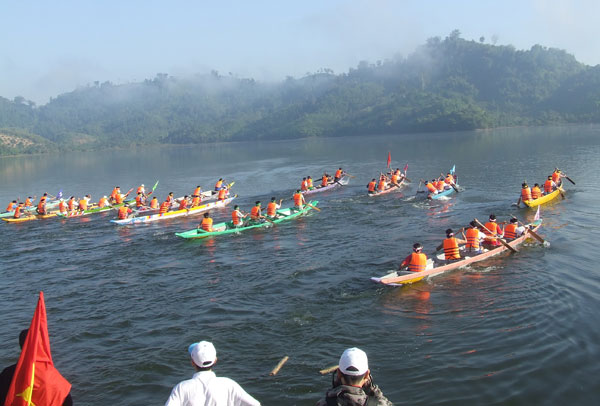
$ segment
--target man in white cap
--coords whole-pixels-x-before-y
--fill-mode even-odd
[[[373,384],[368,365],[368,359],[365,352],[357,348],[350,348],[345,350],[340,358],[338,367],[333,378],[333,388],[327,391],[325,398],[318,402],[316,406],[392,406],[392,404],[383,394],[377,385]]]
[[[229,378],[223,377],[218,377],[212,372],[212,368],[217,361],[216,350],[212,343],[205,341],[200,341],[189,346],[188,351],[192,360],[192,364],[195,368],[196,372],[191,379],[183,381],[174,387],[169,398],[164,406],[261,406],[259,402],[243,390],[239,384]]]

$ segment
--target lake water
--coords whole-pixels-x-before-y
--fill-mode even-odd
[[[341,166],[355,176],[347,187],[316,195],[322,211],[275,227],[201,241],[184,241],[173,234],[198,226],[199,216],[122,228],[109,222],[115,212],[65,220],[50,219],[17,224],[1,224],[0,284],[0,361],[3,368],[18,358],[18,332],[29,325],[40,289],[45,293],[53,355],[56,366],[73,385],[72,395],[77,405],[164,404],[174,384],[193,375],[186,349],[191,341],[213,340],[220,358],[215,373],[233,378],[265,405],[314,405],[330,386],[330,377],[318,375],[319,370],[336,364],[343,349],[356,345],[367,352],[375,381],[394,404],[461,405],[596,404],[600,396],[600,273],[595,259],[600,233],[600,191],[595,179],[600,172],[600,126],[571,126],[467,132],[206,145],[0,158],[0,203],[62,189],[65,196],[91,194],[94,201],[118,184],[125,190],[160,180],[156,193],[161,200],[172,190],[176,196],[191,193],[195,186],[211,187],[219,177],[235,182],[236,202],[247,211],[257,199],[289,198],[303,176],[316,176]],[[368,278],[383,275],[408,254],[414,241],[422,241],[428,254],[442,241],[446,227],[461,228],[474,217],[484,220],[493,212],[502,220],[513,214],[530,221],[535,211],[511,206],[518,198],[521,181],[542,182],[555,166],[562,168],[577,184],[565,183],[566,199],[541,208],[544,225],[540,232],[551,244],[548,248],[531,241],[515,255],[505,255],[407,287],[392,288],[374,284]],[[446,173],[454,164],[464,191],[445,201],[426,202],[414,198],[419,179]],[[394,167],[407,168],[413,183],[401,193],[367,198],[365,184],[385,169],[388,150]],[[285,354],[291,358],[275,378],[267,374]],[[230,218],[230,209],[212,212],[215,222]]]

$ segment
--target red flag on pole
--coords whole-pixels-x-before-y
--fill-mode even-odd
[[[407,163],[404,168],[403,171],[405,174],[408,168],[408,163]]]
[[[390,168],[391,160],[391,152],[388,152],[387,165],[388,170]]]
[[[43,292],[40,292],[37,306],[18,362],[15,371],[5,402],[5,406],[60,406],[70,391],[71,385],[54,367],[51,354]]]

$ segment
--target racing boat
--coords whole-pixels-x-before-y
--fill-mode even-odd
[[[549,202],[553,200],[561,194],[561,193],[565,191],[560,187],[548,194],[542,196],[537,199],[529,200],[524,200],[523,203],[527,206],[533,208],[531,207],[536,207],[545,203]]]
[[[340,179],[340,180],[332,182],[326,186],[318,186],[308,190],[300,192],[303,193],[301,194],[307,195],[334,189],[341,186],[347,185],[349,182],[349,178],[345,176]]]

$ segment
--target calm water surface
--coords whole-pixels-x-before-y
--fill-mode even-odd
[[[234,181],[239,204],[247,211],[256,199],[289,198],[303,175],[316,176],[341,166],[355,176],[347,187],[315,196],[322,211],[276,227],[203,241],[183,241],[172,233],[195,227],[200,219],[193,217],[122,228],[108,222],[114,212],[84,218],[1,225],[0,360],[3,368],[18,358],[18,332],[29,325],[40,289],[45,292],[54,362],[73,385],[72,396],[78,405],[163,404],[175,384],[193,375],[186,349],[191,342],[203,339],[214,341],[220,361],[215,373],[233,378],[265,405],[313,405],[330,385],[330,377],[317,374],[320,369],[335,365],[343,349],[355,345],[367,351],[374,379],[395,404],[464,405],[596,404],[600,396],[599,271],[595,259],[600,233],[598,174],[600,170],[600,127],[528,128],[476,132],[306,140],[251,144],[244,143],[5,158],[0,159],[0,204],[5,205],[14,198],[62,189],[65,196],[91,193],[94,201],[118,184],[124,189],[161,180],[156,193],[161,200],[172,190],[176,195],[190,194],[196,185],[211,187],[220,176]],[[514,255],[505,255],[407,287],[389,288],[371,284],[369,277],[383,275],[409,253],[414,241],[421,241],[429,253],[442,241],[446,227],[460,228],[474,217],[483,220],[492,212],[502,218],[513,214],[525,220],[533,218],[533,210],[510,207],[517,200],[521,181],[542,182],[555,166],[562,167],[577,184],[566,183],[566,200],[542,208],[543,234],[550,242],[549,248],[531,242]],[[414,198],[419,179],[447,172],[455,164],[464,192],[446,201],[424,202]],[[395,168],[409,164],[408,175],[414,181],[403,193],[367,198],[365,184],[385,168],[388,150]],[[285,354],[291,358],[275,378],[267,374]],[[217,221],[229,217],[230,209],[212,212]]]

